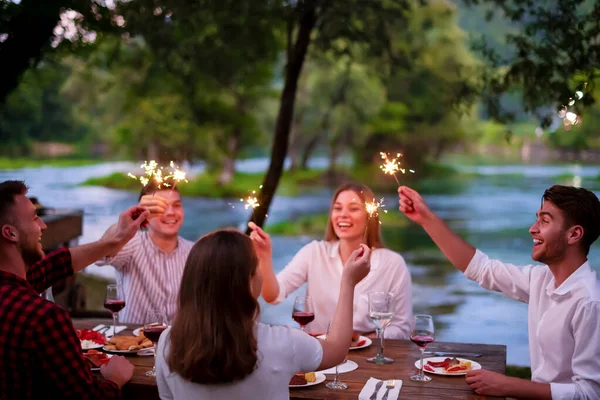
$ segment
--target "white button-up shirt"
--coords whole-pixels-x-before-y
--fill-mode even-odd
[[[338,302],[343,266],[339,252],[339,241],[330,242],[324,241],[313,241],[301,249],[287,266],[276,276],[279,283],[279,294],[274,303],[279,303],[306,282],[307,286],[307,295],[312,298],[315,317],[314,321],[308,325],[307,330],[325,332],[334,314]],[[368,292],[390,292],[395,294],[395,315],[385,331],[384,337],[395,339],[409,339],[412,323],[412,299],[411,278],[404,259],[398,254],[388,249],[380,248],[372,251],[370,272],[355,288],[353,322],[354,331],[362,333],[375,331],[375,325],[369,317],[368,300]]]
[[[552,399],[600,399],[600,282],[587,261],[582,265],[557,288],[550,268],[541,265],[520,267],[490,259],[483,253],[478,250],[465,271],[467,277],[477,282],[484,288],[500,292],[516,300],[528,303],[528,325],[532,380],[551,384]]]
[[[177,300],[182,276],[186,261],[194,242],[179,237],[177,246],[172,252],[168,254],[159,249],[152,241],[147,231],[138,231],[134,237],[113,257],[105,258],[95,263],[99,265],[113,265],[117,271],[117,283],[123,286],[126,303],[125,308],[119,312],[119,321],[127,323],[144,324],[147,311],[154,310],[163,310],[166,314],[168,321],[172,321],[177,309]]]

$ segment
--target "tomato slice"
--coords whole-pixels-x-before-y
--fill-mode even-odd
[[[458,372],[467,370],[467,367],[463,365],[456,365],[448,368],[446,368],[446,372]]]
[[[435,372],[435,370],[431,367],[429,365],[425,365],[424,367],[424,371],[425,370],[432,372]]]

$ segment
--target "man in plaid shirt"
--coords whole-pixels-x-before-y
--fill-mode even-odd
[[[69,249],[63,248],[45,256],[40,241],[46,226],[37,215],[35,207],[26,196],[27,188],[22,181],[7,181],[0,184],[0,400],[23,399],[109,399],[120,398],[120,388],[132,378],[133,366],[122,356],[114,356],[107,365],[102,366],[101,373],[106,380],[100,381],[92,376],[89,365],[83,357],[80,342],[75,332],[69,314],[62,308],[37,295],[47,288],[107,255],[116,253],[134,236],[140,225],[148,215],[147,211],[137,206],[129,209],[120,215],[117,229],[114,234],[97,242]]]

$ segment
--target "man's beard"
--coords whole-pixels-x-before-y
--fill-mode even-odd
[[[32,266],[43,259],[44,257],[44,253],[38,249],[36,244],[36,247],[33,249],[22,249],[21,254],[26,266],[27,270]]]

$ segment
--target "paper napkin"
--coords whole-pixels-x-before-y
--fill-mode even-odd
[[[376,388],[376,384],[381,380],[371,377],[366,383],[361,391],[359,395],[359,400],[370,400],[371,396]],[[402,380],[395,379],[395,387],[389,391],[387,399],[390,400],[397,400],[402,386]],[[387,380],[384,380],[376,395],[376,400],[381,400],[387,390],[386,385]]]

